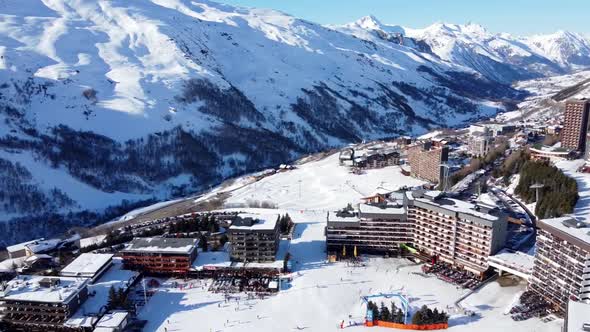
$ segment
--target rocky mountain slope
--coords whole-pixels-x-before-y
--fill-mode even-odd
[[[472,68],[446,61],[418,39],[413,42],[376,42],[273,11],[237,8],[206,1],[172,0],[7,0],[0,2],[0,218],[4,242],[13,242],[40,235],[49,236],[71,226],[101,222],[147,202],[197,191],[228,177],[287,161],[310,152],[359,141],[408,134],[420,134],[434,127],[460,125],[511,107],[523,94],[504,83],[488,78]]]

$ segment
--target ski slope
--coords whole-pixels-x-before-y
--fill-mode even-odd
[[[401,169],[397,166],[368,170],[359,175],[350,173],[348,166],[339,166],[338,153],[336,152],[322,159],[301,164],[295,170],[278,173],[242,187],[232,192],[230,198],[225,202],[229,207],[246,205],[250,202],[270,202],[283,209],[308,210],[318,210],[327,211],[345,207],[347,203],[356,204],[360,198],[368,196],[380,189],[393,191],[405,186],[410,187],[420,186],[426,182],[402,174]]]

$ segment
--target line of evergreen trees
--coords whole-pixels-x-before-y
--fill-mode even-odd
[[[169,233],[184,233],[199,232],[203,231],[213,233],[219,232],[219,226],[214,215],[205,214],[203,215],[197,215],[193,218],[189,219],[181,220],[170,224]]]
[[[391,305],[391,309],[386,306],[381,302],[380,306],[376,306],[378,305],[370,300],[367,305],[369,310],[371,310],[373,314],[373,319],[376,320],[384,321],[403,324],[404,322],[404,314],[401,308],[397,308],[397,306],[392,301]]]
[[[123,289],[119,288],[115,289],[115,286],[110,286],[107,304],[107,310],[128,310],[133,309],[133,307],[129,300],[127,295]]]
[[[439,312],[437,308],[433,310],[429,308],[424,304],[414,315],[412,318],[412,324],[423,325],[429,324],[433,324],[448,323],[449,316],[446,312],[442,311]]]
[[[372,311],[374,320],[376,320],[404,324],[404,315],[403,310],[399,308],[392,301],[390,309],[387,305],[386,307],[382,301],[379,307],[375,302],[369,301],[367,305],[368,309]],[[448,323],[449,316],[445,311],[440,311],[436,308],[433,310],[424,305],[412,316],[412,324],[421,325]]]
[[[528,203],[533,202],[536,198],[536,190],[530,188],[532,184],[540,183],[544,185],[540,192],[540,198],[536,205],[535,214],[540,218],[547,218],[558,217],[573,212],[575,205],[579,199],[577,182],[575,180],[565,175],[560,169],[545,162],[531,161],[526,161],[522,166],[520,170],[520,180],[514,192],[519,195]]]
[[[281,234],[287,234],[293,226],[294,224],[289,214],[282,215],[284,216],[279,215],[277,219],[277,223],[279,224],[279,227]]]

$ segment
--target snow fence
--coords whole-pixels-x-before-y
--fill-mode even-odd
[[[366,322],[366,326],[377,326],[382,327],[399,329],[406,330],[439,330],[448,328],[448,323],[428,324],[423,325],[411,324],[403,324],[377,320],[372,322],[368,321]]]

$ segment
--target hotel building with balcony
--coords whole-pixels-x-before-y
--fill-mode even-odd
[[[540,220],[536,223],[539,229],[537,236],[537,246],[532,277],[529,284],[529,288],[543,297],[562,315],[567,311],[567,304],[569,299],[590,303],[590,229],[588,225],[571,217],[556,218]]]

